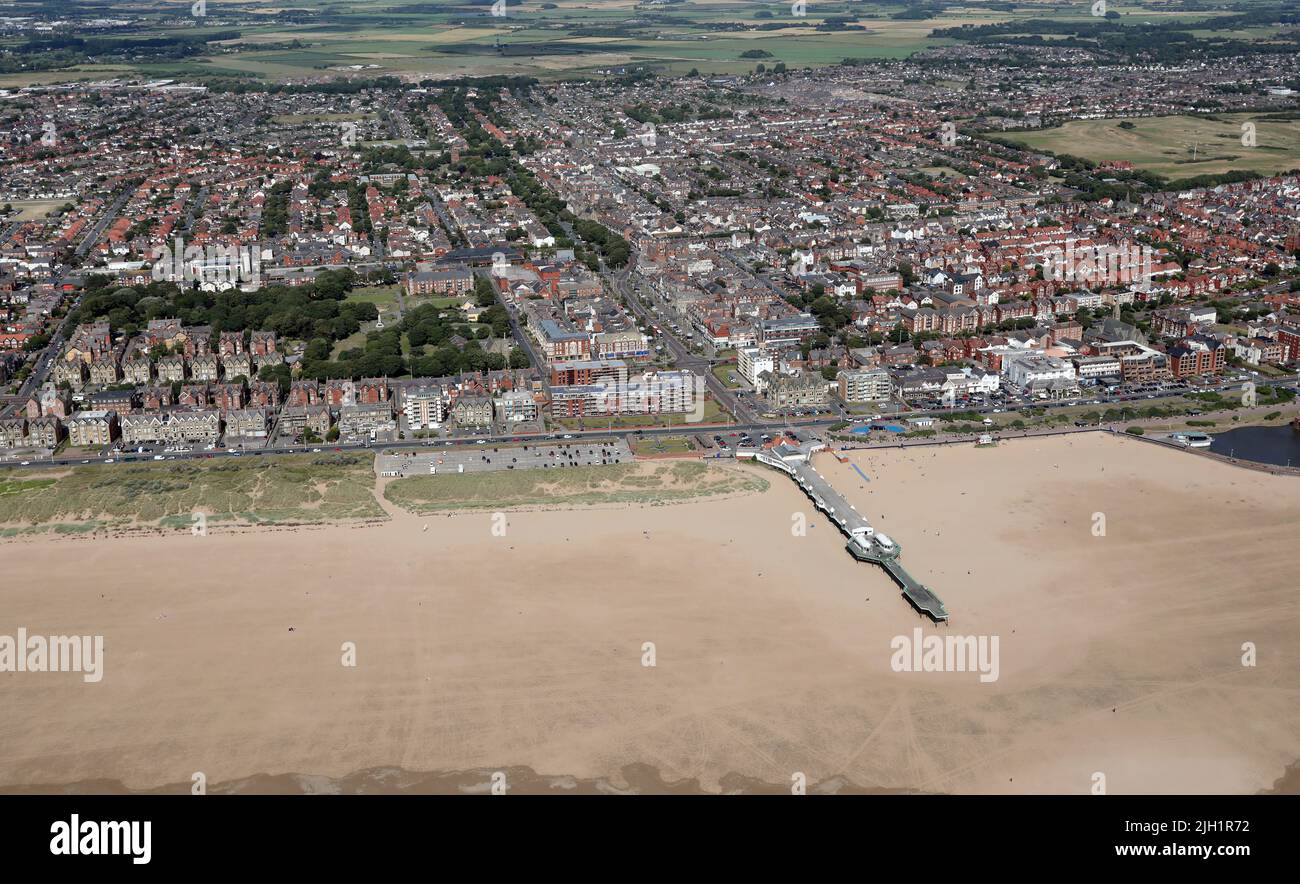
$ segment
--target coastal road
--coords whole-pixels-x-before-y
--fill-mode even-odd
[[[631,436],[650,437],[694,435],[706,436],[769,433],[783,423],[791,429],[817,431],[841,422],[833,419],[816,419],[793,422],[769,421],[733,424],[684,424],[668,427],[616,430],[605,429],[575,430],[563,433],[500,434],[444,440],[427,445],[411,440],[379,444],[351,443],[273,447],[243,452],[222,449],[164,454],[161,460],[195,460],[266,455],[397,450],[418,450],[426,448],[474,448],[489,445],[530,444],[560,445]],[[114,452],[95,456],[64,456],[52,459],[0,460],[2,466],[41,469],[54,465],[67,466],[125,461],[150,462],[155,455],[129,452]],[[1003,427],[991,430],[999,439],[1099,429],[1098,425],[1081,428],[1061,427],[1030,427],[1017,431]],[[960,441],[967,437],[954,436],[950,439],[903,440],[891,438],[887,441],[873,444],[864,439],[862,444],[847,446],[851,448],[896,447],[914,444],[934,444],[944,441]],[[1113,424],[1102,428],[1118,431],[1122,426]],[[940,412],[906,412],[910,416]]]
[[[446,446],[547,442],[561,444],[571,441],[634,435],[655,437],[660,436],[703,435],[749,433],[760,434],[783,428],[815,431],[843,422],[834,416],[792,420],[787,414],[771,419],[758,419],[751,416],[732,424],[681,424],[668,427],[574,430],[567,433],[503,434],[447,440],[436,444]],[[381,444],[343,443],[313,447],[309,445],[268,447],[254,452],[242,453],[223,450],[165,454],[164,459],[200,459],[277,454],[299,454],[317,451],[358,451],[387,448],[419,448],[419,444],[394,442]],[[1091,399],[1077,399],[1019,404],[1013,403],[1008,407],[961,407],[881,412],[881,419],[897,420],[909,417],[940,416],[951,411],[984,415],[1017,413],[1026,408],[1056,409],[1091,404]],[[31,460],[28,464],[9,457],[0,462],[7,466],[27,466],[32,468],[126,460],[147,461],[154,455],[114,452],[92,457],[62,457],[49,460]],[[50,372],[53,359],[61,350],[65,329],[61,326],[51,344],[41,355],[39,367],[23,386],[24,397]],[[1158,394],[1126,394],[1102,398],[1097,408],[1161,399],[1183,394],[1175,392]],[[1300,392],[1300,380],[1260,379],[1256,382]],[[1242,380],[1199,388],[1199,392],[1239,392]],[[989,431],[999,435],[1018,432],[1025,435],[1049,429],[1028,427],[1022,432],[1001,427]],[[512,311],[508,310],[518,339],[524,342],[531,355],[537,360],[526,335],[520,334]],[[906,444],[900,439],[888,445]],[[1274,411],[1281,406],[1268,406]]]
[[[385,443],[327,443],[315,445],[271,447],[246,451],[220,449],[163,454],[161,460],[194,460],[288,454],[329,453],[450,448],[477,448],[489,445],[526,444],[530,445],[542,443],[553,445],[584,443],[594,440],[625,438],[630,435],[653,436],[710,435],[721,432],[759,432],[770,428],[765,425],[740,426],[731,425],[684,424],[670,427],[620,431],[599,430],[574,430],[564,433],[502,434],[444,440],[427,445],[415,440]],[[111,460],[115,463],[132,461],[141,463],[153,461],[156,455],[123,451],[91,456],[62,456],[51,459],[32,459],[28,462],[0,461],[0,466],[11,467],[46,468],[53,465],[101,464]]]

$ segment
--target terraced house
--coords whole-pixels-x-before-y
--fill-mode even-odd
[[[151,360],[143,354],[127,360],[123,364],[123,374],[126,381],[139,385],[146,385],[152,382],[153,368]]]
[[[139,413],[120,416],[120,429],[121,439],[124,445],[131,446],[161,442],[165,440],[165,435],[163,429],[166,423],[166,415],[158,413]]]
[[[28,446],[33,447],[54,450],[66,435],[65,425],[59,417],[54,415],[50,415],[29,420],[27,431]]]
[[[370,439],[382,439],[395,435],[396,425],[391,408],[386,402],[376,404],[345,405],[340,408],[338,424],[340,436],[345,439],[359,441]]]
[[[247,354],[239,354],[223,357],[222,364],[225,376],[228,380],[240,377],[249,378],[253,377],[251,360]]]
[[[93,360],[90,364],[90,383],[99,386],[110,386],[118,383],[120,377],[119,366],[115,355],[111,353],[106,353]]]
[[[216,443],[221,435],[222,424],[220,413],[215,410],[206,409],[190,411],[176,411],[169,413],[169,419],[166,425],[167,441],[203,443]]]
[[[217,357],[212,355],[195,356],[190,362],[191,377],[196,381],[216,382],[219,378],[219,363]]]
[[[20,448],[26,445],[28,420],[24,417],[0,419],[0,448]]]
[[[267,412],[261,409],[238,409],[225,412],[225,434],[228,441],[235,438],[244,439],[265,439],[268,434],[270,424]]]
[[[186,379],[186,367],[184,358],[179,355],[169,355],[158,361],[158,379],[163,382],[171,383],[182,382]]]
[[[452,416],[457,423],[463,426],[491,426],[493,418],[493,407],[491,398],[483,396],[459,396],[452,408]]]

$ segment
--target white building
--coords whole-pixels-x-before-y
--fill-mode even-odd
[[[1122,365],[1119,359],[1113,356],[1096,356],[1092,357],[1082,357],[1073,361],[1079,378],[1084,379],[1090,379],[1119,376],[1122,374]]]
[[[438,428],[447,418],[447,405],[443,389],[439,385],[429,384],[409,388],[404,394],[403,405],[408,429],[414,431]]]
[[[888,371],[884,369],[866,369],[854,371],[840,371],[837,376],[839,398],[845,403],[878,402],[889,400],[891,392],[891,381]]]
[[[1039,353],[1017,354],[1013,357],[1004,360],[1003,371],[1008,381],[1017,387],[1024,388],[1037,384],[1054,380],[1065,380],[1072,381],[1076,379],[1075,367],[1061,359]]]
[[[776,373],[775,359],[760,347],[740,348],[737,352],[737,367],[740,373],[754,388],[757,393],[761,395],[765,392],[765,384],[760,380],[760,376],[763,372]]]

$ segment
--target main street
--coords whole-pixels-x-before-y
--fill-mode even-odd
[[[80,304],[82,298],[78,296],[69,307],[68,314],[59,324],[46,347],[38,355],[30,373],[20,386],[17,394],[11,406],[3,412],[3,416],[7,416],[23,406],[26,399],[43,385],[53,368],[55,361],[63,349],[71,316]]]
[[[635,315],[646,323],[659,326],[657,338],[662,340],[674,358],[674,364],[677,369],[688,370],[703,376],[706,387],[723,409],[735,415],[737,421],[758,424],[765,423],[736,393],[725,386],[713,373],[714,361],[693,353],[687,345],[657,322],[655,318],[641,300],[637,290],[644,279],[629,268],[607,274],[606,280],[614,291],[621,296]]]
[[[102,235],[109,225],[114,221],[133,192],[133,188],[126,188],[116,198],[95,223],[75,250],[76,257],[82,258],[99,242]]]

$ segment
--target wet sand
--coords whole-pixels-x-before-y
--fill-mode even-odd
[[[512,791],[749,791],[784,790],[801,773],[812,791],[1088,792],[1094,771],[1105,772],[1109,792],[1252,792],[1269,789],[1300,755],[1300,605],[1296,599],[1300,480],[1263,475],[1129,440],[1090,435],[1014,441],[989,451],[965,447],[853,453],[870,482],[823,454],[817,464],[864,513],[903,544],[903,564],[943,598],[954,620],[938,630],[918,618],[880,569],[851,560],[839,535],[791,483],[772,473],[767,493],[675,505],[513,513],[501,538],[489,513],[415,517],[397,510],[388,524],[277,531],[82,539],[36,538],[5,544],[2,633],[103,634],[106,654],[104,680],[88,685],[75,673],[0,674],[0,790],[188,790],[193,772],[203,771],[211,791],[487,790],[489,772],[505,771]],[[895,673],[889,640],[918,626],[932,632],[1000,636],[1000,679],[983,685],[974,673]],[[1240,665],[1246,640],[1258,647],[1257,667]],[[1107,514],[1107,536],[1092,536],[1092,513]],[[356,643],[356,667],[342,666],[343,642]],[[808,515],[807,536],[791,534],[795,512]],[[645,642],[655,643],[655,667],[642,666]]]

